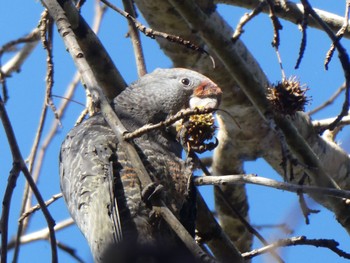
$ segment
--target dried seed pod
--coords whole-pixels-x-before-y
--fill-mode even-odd
[[[305,106],[309,100],[305,94],[308,88],[303,85],[301,85],[299,81],[294,77],[287,79],[281,81],[276,84],[274,84],[267,89],[267,98],[271,103],[274,110],[282,114],[289,115],[294,115],[298,111],[304,111]]]
[[[215,133],[216,127],[214,124],[214,118],[212,113],[207,114],[203,114],[193,115],[188,118],[181,123],[177,128],[178,133],[178,137],[184,147],[188,151],[192,150],[199,153],[205,152],[205,151],[214,149],[217,145],[217,142],[213,143],[214,142],[206,142],[213,139]]]

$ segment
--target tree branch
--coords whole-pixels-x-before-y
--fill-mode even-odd
[[[19,41],[19,40],[15,42],[11,41],[8,45],[13,45],[19,43],[24,42],[25,44],[16,54],[1,67],[1,71],[5,76],[9,76],[10,75],[14,72],[18,72],[23,64],[27,58],[32,52],[39,42],[40,37],[39,30],[40,29],[36,28],[23,39],[19,39],[23,41]],[[5,52],[6,48],[6,44],[2,48],[3,52]],[[1,55],[2,51],[0,49],[0,57]]]
[[[18,220],[18,221],[22,221],[23,220],[30,215],[35,212],[41,209],[41,206],[38,204],[37,204],[26,211],[22,213],[22,214]],[[62,197],[62,193],[58,193],[58,194],[52,196],[52,198],[51,198],[45,202],[45,206],[47,207],[51,204],[57,200]]]
[[[286,5],[284,6],[280,4],[280,1],[274,0],[275,5],[274,6],[276,15],[281,18],[291,22],[297,25],[299,25],[303,19],[304,8],[302,4],[291,2],[293,1],[285,1]],[[318,15],[331,29],[335,33],[343,26],[344,22],[344,17],[328,12],[315,8],[314,9]],[[252,10],[258,6],[262,2],[259,0],[215,0],[216,3],[223,3],[235,6],[243,7]],[[308,26],[323,30],[321,26],[314,19],[310,19]],[[350,38],[350,27],[348,26],[343,37]],[[265,7],[261,10],[268,15],[269,9],[265,2]]]
[[[267,178],[257,176],[253,174],[244,174],[240,175],[206,176],[195,177],[194,182],[196,186],[212,185],[221,186],[219,185],[242,184],[252,184],[264,186],[286,191],[298,193],[299,192],[310,194],[321,194],[334,197],[341,198],[350,199],[350,191],[342,190],[331,188],[324,188],[316,186],[299,185],[285,182],[280,182]]]
[[[11,150],[14,166],[13,171],[10,175],[8,184],[6,190],[3,203],[3,210],[1,218],[2,246],[1,244],[1,263],[7,263],[7,236],[8,220],[11,198],[20,170],[22,171],[34,194],[39,203],[42,208],[43,213],[48,225],[50,237],[50,241],[52,253],[52,263],[58,263],[57,255],[56,240],[55,236],[54,229],[55,222],[51,216],[37,187],[31,176],[31,175],[27,168],[23,159],[20,151],[9,119],[1,97],[0,98],[0,117],[2,121],[5,131]]]
[[[140,36],[136,26],[134,22],[129,19],[128,18],[129,31],[129,35],[131,39],[134,51],[135,59],[138,72],[138,76],[140,77],[146,74],[147,72],[143,53]],[[136,12],[135,12],[133,4],[131,0],[123,0],[123,4],[126,12],[130,14],[132,17],[136,18]]]
[[[114,98],[126,87],[126,83],[99,39],[88,25],[70,0],[57,0],[60,6],[65,12],[67,21],[69,21],[72,30],[76,36],[76,40],[91,68],[92,68],[94,76],[98,81],[104,93],[110,101]],[[60,32],[61,35],[66,33],[64,32]],[[52,12],[50,12],[51,16]]]
[[[43,229],[33,232],[29,234],[23,235],[20,238],[20,244],[25,244],[41,240],[47,240],[50,234],[50,229],[48,228],[43,228]],[[69,218],[57,223],[54,228],[54,231],[58,231],[63,229],[74,224],[74,222],[72,218]],[[15,242],[11,242],[8,244],[8,248],[10,249],[14,248],[15,244]]]
[[[266,253],[270,250],[279,247],[291,246],[300,245],[309,245],[317,247],[322,247],[327,248],[331,250],[341,257],[348,259],[350,259],[350,254],[345,252],[342,250],[338,248],[338,242],[328,239],[308,239],[304,236],[299,236],[301,237],[294,237],[286,239],[282,239],[274,243],[264,247],[245,253],[243,253],[243,257],[246,259],[250,259],[256,256],[261,254]]]
[[[212,214],[200,193],[198,191],[197,196],[197,205],[198,209],[197,214],[196,227],[198,231],[198,234],[202,242],[207,244],[210,249],[218,260],[219,262],[224,263],[233,262],[240,263],[244,261],[241,254],[221,227]]]

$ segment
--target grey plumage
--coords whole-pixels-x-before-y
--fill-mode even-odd
[[[163,220],[150,216],[151,209],[142,201],[142,188],[132,163],[118,143],[116,137],[101,115],[97,114],[71,130],[62,144],[60,155],[60,166],[61,188],[70,213],[89,243],[95,262],[143,262],[147,259],[153,257],[152,262],[162,262],[162,258],[173,251],[173,262],[177,262],[177,249],[183,249],[180,241]],[[148,123],[157,123],[185,108],[198,106],[217,107],[220,99],[221,91],[214,83],[201,74],[185,69],[160,69],[141,78],[120,94],[113,102],[114,109],[126,128],[132,131]],[[181,146],[176,140],[176,131],[172,128],[151,132],[133,140],[136,149],[153,181],[164,186],[164,201],[185,226],[190,233],[194,234],[195,210],[195,190],[191,185],[192,167],[181,159]]]

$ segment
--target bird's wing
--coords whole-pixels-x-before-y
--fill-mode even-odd
[[[97,262],[101,259],[96,258],[99,254],[106,249],[104,246],[110,246],[119,242],[122,236],[118,205],[118,201],[114,193],[115,180],[119,175],[121,169],[118,165],[117,148],[118,144],[115,136],[109,127],[105,122],[102,116],[98,115],[92,117],[73,129],[67,136],[61,147],[60,158],[60,169],[61,189],[71,215],[87,239]]]

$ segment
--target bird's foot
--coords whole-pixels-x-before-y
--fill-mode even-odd
[[[151,203],[157,200],[159,200],[163,192],[164,186],[160,184],[153,182],[146,186],[142,191],[142,200],[147,204]]]

